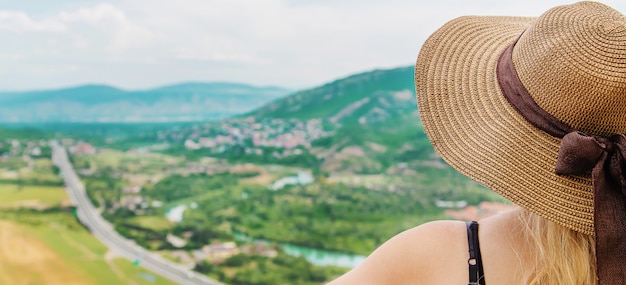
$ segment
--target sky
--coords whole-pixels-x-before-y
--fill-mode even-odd
[[[293,89],[304,89],[359,72],[413,65],[423,41],[441,25],[456,17],[466,15],[503,15],[538,16],[549,8],[574,1],[542,0],[511,1],[493,0],[438,0],[434,1],[402,0],[117,0],[108,1],[88,0],[0,0],[0,90],[27,90],[60,88],[86,84],[106,84],[129,90],[145,89],[189,81],[213,82],[220,81],[245,83],[260,86],[278,86]],[[626,14],[626,1],[606,0],[602,2]]]

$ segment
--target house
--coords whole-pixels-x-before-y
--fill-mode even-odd
[[[477,206],[468,206],[462,209],[458,210],[446,210],[445,214],[453,219],[469,221],[474,220],[478,220],[503,212],[507,211],[511,209],[515,206],[511,204],[507,204],[492,202],[482,202]]]
[[[184,239],[169,233],[166,236],[166,240],[173,246],[179,248],[180,248],[186,245],[187,244],[187,240]]]
[[[88,143],[83,142],[79,142],[75,145],[70,147],[69,149],[70,153],[80,155],[92,155],[96,153],[96,150],[94,146]]]
[[[193,141],[194,140],[188,139],[184,141],[184,144],[185,148],[189,150],[196,150],[201,148],[201,146]]]
[[[144,202],[144,198],[140,196],[123,196],[120,200],[121,206],[122,206],[134,211],[138,208],[138,206]]]
[[[123,188],[122,191],[125,194],[136,194],[138,193],[143,189],[139,186],[128,186]]]
[[[237,246],[235,242],[216,242],[209,245],[203,246],[200,251],[195,252],[196,259],[210,259],[213,261],[219,261],[224,260],[232,256],[240,253],[241,251]]]

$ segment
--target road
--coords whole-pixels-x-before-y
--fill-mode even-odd
[[[164,277],[180,284],[189,285],[201,284],[202,285],[223,285],[223,284],[191,270],[180,265],[167,260],[137,245],[134,241],[124,238],[115,231],[112,225],[102,218],[88,198],[83,185],[76,174],[68,158],[66,149],[58,144],[55,140],[51,142],[52,154],[52,159],[54,163],[62,172],[69,195],[77,209],[77,215],[79,219],[92,233],[96,237],[103,243],[116,253],[132,261],[139,260],[139,265]]]

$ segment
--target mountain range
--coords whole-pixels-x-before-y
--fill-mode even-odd
[[[228,117],[255,109],[277,98],[287,95],[291,91],[277,87],[258,87],[244,84],[226,83],[186,83],[145,90],[124,90],[105,85],[86,85],[55,90],[26,91],[12,92],[8,91],[0,92],[0,122],[8,123],[93,122],[172,122],[205,121]]]
[[[312,141],[312,154],[323,161],[322,170],[332,173],[344,171],[362,173],[382,173],[400,164],[405,164],[410,167],[412,163],[437,162],[433,149],[423,131],[417,111],[412,66],[390,69],[380,69],[356,74],[326,83],[314,88],[294,92],[274,87],[256,87],[240,84],[214,83],[191,83],[175,85],[144,91],[125,91],[108,86],[94,85],[51,91],[39,91],[16,93],[0,92],[0,122],[13,122],[16,118],[24,122],[39,122],[39,127],[58,131],[81,130],[89,135],[108,135],[117,132],[127,132],[129,140],[138,139],[133,136],[145,135],[147,126],[142,125],[132,130],[133,125],[99,124],[99,122],[169,122],[198,121],[185,126],[158,124],[150,125],[147,132],[154,135],[156,129],[169,129],[179,137],[184,138],[184,134],[205,128],[205,122],[226,117],[237,120],[252,117],[258,122],[274,119],[301,120],[319,119],[332,135]],[[60,124],[51,129],[48,122],[79,122],[80,124]]]

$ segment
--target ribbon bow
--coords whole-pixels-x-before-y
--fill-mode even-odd
[[[530,95],[520,80],[512,60],[513,49],[519,37],[500,55],[496,70],[497,77],[502,93],[512,107],[530,123],[545,132],[557,138],[562,138],[556,164],[555,173],[559,175],[584,175],[590,172],[593,180],[594,225],[596,248],[596,270],[599,284],[603,285],[624,284],[626,277],[626,181],[625,175],[626,149],[626,135],[615,135],[607,138],[603,137],[593,137],[577,131],[553,116],[539,106]]]
[[[569,133],[563,137],[558,154],[555,172],[560,175],[577,175],[586,173],[600,167],[609,169],[610,180],[614,186],[619,186],[623,194],[626,195],[626,180],[623,175],[625,166],[623,161],[626,161],[626,136],[622,135],[616,135],[609,138],[600,137],[596,138],[576,131]]]
[[[626,156],[626,135],[616,135],[608,138],[600,137],[592,137],[580,132],[575,131],[567,134],[563,137],[558,154],[555,172],[560,175],[577,175],[591,172],[593,180],[594,198],[594,223],[596,238],[596,257],[603,262],[597,262],[597,271],[602,281],[608,281],[606,275],[615,280],[625,281],[626,273],[622,268],[626,251],[626,242],[623,238],[626,231],[626,180],[624,176]]]

